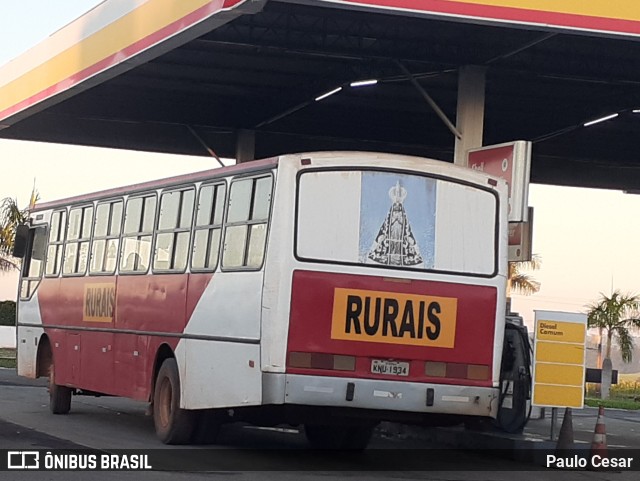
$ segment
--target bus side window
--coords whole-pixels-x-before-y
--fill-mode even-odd
[[[263,262],[270,209],[271,205],[272,179],[270,175],[261,177],[237,180],[232,182],[230,191],[224,242],[222,265],[224,269],[247,268],[260,268]]]
[[[195,193],[193,188],[164,192],[161,197],[159,219],[157,227],[153,270],[182,272],[186,269],[188,258]]]
[[[151,244],[155,221],[157,198],[154,194],[132,198],[127,201],[125,212],[125,216],[122,240],[122,247],[120,261],[120,271],[126,273],[146,273],[148,268],[151,254]]]
[[[89,255],[89,247],[93,222],[93,206],[85,206],[71,209],[69,215],[64,253],[63,270],[63,275],[82,275],[86,272]]]
[[[91,251],[90,274],[114,274],[117,263],[123,212],[123,200],[117,200],[98,204],[95,217],[93,239]]]
[[[20,292],[21,299],[28,299],[34,293],[42,278],[45,256],[47,240],[45,226],[40,226],[30,230],[27,250],[27,254],[23,260],[22,277]]]
[[[45,275],[48,277],[57,277],[60,272],[62,261],[63,246],[65,238],[66,210],[54,212],[52,215],[49,233],[49,244],[47,252],[47,257],[45,269]]]
[[[209,184],[201,187],[199,192],[194,233],[191,266],[191,270],[215,270],[218,264],[219,252],[223,219],[223,214],[225,202],[226,188],[226,184]]]

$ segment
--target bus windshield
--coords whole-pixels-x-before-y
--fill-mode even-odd
[[[408,269],[493,277],[497,272],[497,224],[498,198],[488,189],[458,181],[406,172],[375,170],[308,170],[299,175],[298,188],[296,256],[303,260],[400,269]]]

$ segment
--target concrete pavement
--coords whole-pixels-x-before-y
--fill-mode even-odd
[[[546,409],[545,416],[538,419],[530,419],[522,434],[510,434],[494,431],[476,431],[466,430],[462,426],[442,428],[423,428],[412,426],[403,427],[396,431],[397,426],[383,426],[383,430],[387,429],[397,436],[422,440],[442,448],[473,450],[491,450],[498,456],[543,466],[547,455],[555,452],[558,435],[562,424],[564,410],[559,410],[557,425],[555,429],[556,440],[551,441],[551,409]],[[607,443],[609,450],[625,450],[640,458],[640,412],[610,409],[605,409],[605,420]],[[589,451],[592,442],[598,413],[598,408],[588,408],[572,411],[574,438],[574,453]]]

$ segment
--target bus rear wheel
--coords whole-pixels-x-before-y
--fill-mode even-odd
[[[175,359],[169,358],[163,362],[158,373],[154,389],[153,416],[157,437],[165,444],[190,444],[196,421],[195,412],[186,410],[180,408],[180,384],[178,368]]]
[[[55,368],[52,361],[49,367],[49,383],[48,387],[50,399],[50,403],[49,404],[51,413],[56,414],[66,414],[70,411],[71,403],[72,389],[68,387],[57,385],[55,381]]]
[[[331,449],[364,450],[370,442],[375,426],[368,425],[360,426],[317,425],[309,425],[308,423],[305,427],[305,433],[308,440],[312,447],[316,449]]]

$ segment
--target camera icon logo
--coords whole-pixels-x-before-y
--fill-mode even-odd
[[[39,469],[39,457],[40,453],[37,451],[7,451],[7,469],[17,470]]]

